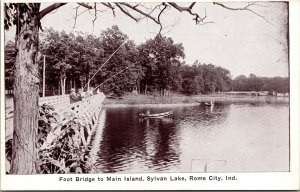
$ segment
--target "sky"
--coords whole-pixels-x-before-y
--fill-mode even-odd
[[[161,32],[166,36],[170,37],[177,43],[182,43],[185,51],[186,56],[184,60],[186,64],[192,64],[197,60],[201,63],[210,63],[230,70],[233,77],[243,74],[247,76],[252,73],[258,76],[272,77],[277,76],[288,77],[288,49],[287,28],[286,24],[288,15],[287,4],[279,2],[260,2],[251,8],[257,13],[265,18],[263,18],[249,11],[232,11],[210,3],[203,3],[197,2],[193,10],[204,17],[206,9],[206,22],[213,22],[202,25],[196,25],[192,16],[187,13],[182,13],[174,9],[168,9],[161,17],[162,22],[166,28]],[[114,25],[118,25],[119,29],[137,44],[143,43],[148,39],[155,37],[159,30],[159,26],[151,20],[144,19],[137,23],[119,11],[116,12],[116,17],[113,16],[112,11],[98,5],[100,10],[107,10],[102,12],[98,12],[93,31],[93,22],[94,16],[88,12],[81,14],[77,19],[74,29],[74,21],[76,3],[70,3],[45,16],[41,21],[43,28],[47,28],[51,27],[56,30],[70,32],[81,32],[91,34],[98,35],[104,30]],[[247,5],[246,3],[234,3],[223,3],[230,7],[243,7]],[[11,30],[5,33],[5,41],[12,39],[15,31]],[[147,3],[143,3],[148,7],[154,6],[155,4]],[[86,8],[80,7],[78,13],[81,13]],[[43,3],[42,9],[50,4]]]

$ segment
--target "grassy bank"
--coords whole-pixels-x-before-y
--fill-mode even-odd
[[[139,94],[141,95],[126,94],[122,99],[118,99],[106,98],[103,103],[105,105],[141,105],[148,104],[146,105],[153,104],[195,104],[201,102],[209,102],[211,101],[216,102],[220,101],[225,102],[254,102],[281,103],[288,103],[289,99],[286,97],[261,96],[236,96],[232,95],[214,94],[206,95],[186,96],[178,94],[172,94],[169,96],[163,97],[159,96],[147,95]]]

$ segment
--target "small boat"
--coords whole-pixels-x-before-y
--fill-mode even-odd
[[[172,111],[168,111],[168,112],[161,113],[151,114],[140,113],[139,116],[143,118],[160,118],[169,116],[173,114],[173,112]]]
[[[210,103],[206,102],[203,104],[206,106],[212,106],[213,104],[212,100]]]

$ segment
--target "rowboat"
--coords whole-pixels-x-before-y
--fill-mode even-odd
[[[205,102],[204,105],[207,106],[212,106],[213,104],[212,100],[211,102],[207,103],[209,102]]]
[[[211,101],[212,102],[203,102],[205,103],[198,101],[196,102],[202,105],[203,104],[205,106],[213,106],[215,104]]]
[[[172,111],[168,111],[168,112],[161,113],[151,114],[140,113],[139,116],[143,118],[160,118],[169,116],[173,114],[173,112]]]

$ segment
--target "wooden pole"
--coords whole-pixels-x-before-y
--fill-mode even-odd
[[[45,54],[44,56],[43,69],[43,97],[45,97]]]

